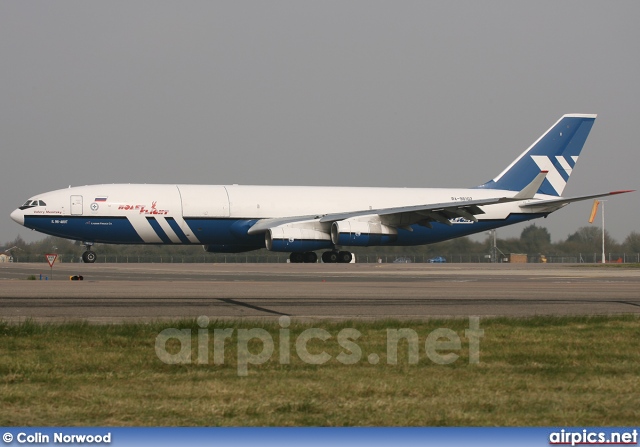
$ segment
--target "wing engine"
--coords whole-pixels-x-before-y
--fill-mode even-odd
[[[317,218],[312,220],[292,222],[268,228],[265,233],[265,244],[267,249],[271,251],[282,252],[303,252],[331,248],[333,247],[330,234],[330,228],[329,224],[321,224]]]

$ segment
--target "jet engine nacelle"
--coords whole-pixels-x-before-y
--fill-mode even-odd
[[[341,221],[337,221],[332,224],[331,233],[331,240],[335,245],[346,246],[371,246],[382,245],[394,242],[397,238],[397,229],[383,224],[379,222],[364,220],[348,219]]]
[[[267,249],[271,251],[282,252],[305,252],[329,248],[333,248],[331,237],[328,233],[315,228],[304,228],[285,225],[280,226],[268,229],[265,234],[265,244]]]

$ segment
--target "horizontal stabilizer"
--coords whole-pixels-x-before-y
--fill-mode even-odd
[[[541,208],[540,211],[553,210],[560,208],[574,202],[586,200],[625,193],[633,192],[636,190],[621,190],[612,192],[583,196],[544,200],[535,200],[519,206],[522,208]]]

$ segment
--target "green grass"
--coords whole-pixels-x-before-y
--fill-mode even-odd
[[[525,319],[481,319],[480,363],[469,364],[469,341],[463,336],[469,320],[461,319],[408,322],[393,321],[290,324],[290,364],[279,363],[280,326],[276,323],[212,321],[208,326],[208,363],[198,365],[198,323],[190,320],[146,324],[94,325],[83,323],[41,324],[29,321],[18,324],[0,323],[0,426],[46,425],[239,426],[305,425],[322,426],[363,426],[386,425],[413,426],[480,426],[635,425],[640,417],[640,320],[634,316],[604,317],[540,317]],[[268,331],[275,343],[274,353],[266,363],[248,366],[248,376],[238,376],[237,352],[238,330],[260,327]],[[190,329],[191,335],[191,364],[164,364],[155,353],[156,335],[168,328]],[[426,336],[438,327],[454,330],[461,339],[461,350],[442,350],[460,355],[454,363],[443,365],[432,362],[425,353]],[[387,329],[411,328],[419,335],[419,364],[409,364],[407,342],[399,343],[398,365],[386,364]],[[325,364],[315,365],[302,362],[296,354],[296,339],[301,332],[312,327],[325,329],[332,337],[326,341],[311,340],[307,348],[312,355],[325,351],[332,358]],[[359,363],[345,365],[335,359],[340,352],[350,354],[335,340],[341,329],[356,329],[363,334],[356,342],[363,352]],[[226,342],[224,365],[214,365],[214,329],[234,328],[233,337]],[[168,353],[176,354],[181,346],[175,339],[166,344]],[[249,345],[250,353],[259,354],[263,344],[255,339]],[[366,360],[371,352],[380,355],[379,364],[371,364]]]

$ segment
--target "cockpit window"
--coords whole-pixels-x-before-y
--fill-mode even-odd
[[[46,206],[45,202],[41,200],[27,200],[19,209],[23,210],[26,209],[38,206]]]

